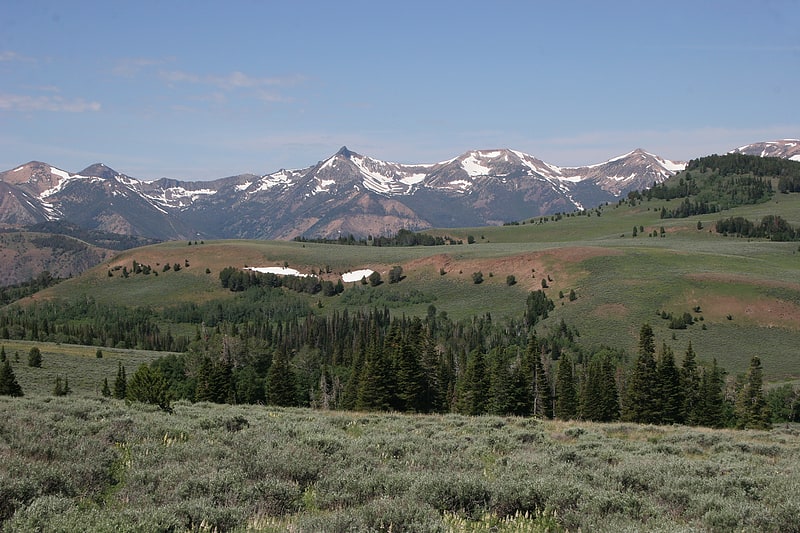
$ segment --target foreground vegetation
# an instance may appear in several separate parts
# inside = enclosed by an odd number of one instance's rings
[[[0,516],[3,531],[180,531],[185,530],[328,531],[490,531],[562,531],[798,531],[796,491],[800,480],[800,431],[797,426],[776,428],[770,432],[695,429],[681,426],[659,427],[624,424],[568,423],[521,418],[347,413],[290,408],[177,403],[171,415],[147,406],[100,398],[56,398],[33,396],[14,400],[0,398],[4,418],[0,423]]]

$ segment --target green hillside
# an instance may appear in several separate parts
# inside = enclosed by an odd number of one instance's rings
[[[753,354],[762,357],[769,380],[788,380],[800,378],[800,358],[795,348],[800,344],[800,256],[797,242],[776,242],[719,235],[713,229],[718,219],[736,216],[757,221],[768,215],[777,215],[800,227],[800,194],[777,194],[768,202],[738,207],[719,213],[676,219],[659,217],[663,207],[672,205],[676,200],[644,200],[603,206],[585,213],[554,216],[510,226],[447,230],[447,234],[465,240],[472,235],[475,244],[407,247],[350,246],[312,243],[257,241],[170,242],[126,251],[83,275],[36,294],[34,301],[91,297],[98,302],[160,308],[182,302],[232,301],[239,296],[221,287],[218,275],[225,266],[288,266],[304,273],[322,273],[320,278],[335,281],[346,271],[367,268],[379,271],[385,280],[393,265],[402,265],[405,278],[399,283],[370,287],[347,283],[345,294],[330,299],[311,294],[304,298],[314,313],[323,315],[346,309],[388,306],[395,313],[424,316],[430,305],[456,319],[491,313],[495,320],[521,316],[528,291],[540,289],[542,280],[547,280],[546,293],[558,304],[554,312],[539,327],[544,330],[563,319],[578,329],[582,346],[609,345],[635,351],[638,328],[644,321],[653,324],[658,341],[665,341],[680,352],[690,339],[702,359],[716,358],[731,373],[743,372]],[[660,314],[692,312],[699,322],[684,330],[670,330],[668,321],[660,318]],[[122,275],[123,269],[132,271],[134,262],[152,267],[150,274]],[[473,284],[472,273],[482,272],[484,283]],[[573,301],[558,296],[572,290],[578,297]],[[517,284],[507,285],[509,275],[514,276]]]

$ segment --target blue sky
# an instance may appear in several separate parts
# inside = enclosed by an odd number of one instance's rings
[[[172,178],[202,180],[249,172],[263,174],[283,168],[306,167],[333,154],[341,145],[374,158],[405,163],[431,163],[448,159],[470,149],[514,148],[561,166],[597,163],[639,147],[675,161],[724,151],[751,142],[800,137],[800,1],[788,1],[597,2],[555,1],[295,1],[150,1],[124,2],[4,0],[0,17],[0,171],[37,159],[75,173],[97,161],[140,179]]]

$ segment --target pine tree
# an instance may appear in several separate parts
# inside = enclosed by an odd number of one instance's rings
[[[296,378],[294,373],[289,366],[289,360],[285,351],[281,349],[274,355],[272,363],[267,373],[265,386],[267,403],[271,405],[286,406],[292,406],[297,405],[297,397]]]
[[[701,380],[696,361],[696,356],[690,340],[684,356],[680,372],[684,397],[684,403],[682,413],[683,422],[690,425],[698,424],[698,415],[697,410],[701,403]]]
[[[112,396],[112,392],[109,386],[107,378],[104,378],[104,381],[101,393],[103,397],[110,397]]]
[[[424,400],[425,388],[425,378],[419,357],[419,349],[413,345],[409,339],[402,339],[396,350],[395,356],[398,406],[400,410],[407,412],[426,412],[427,408]]]
[[[117,399],[126,399],[127,395],[127,380],[126,376],[125,367],[118,361],[118,370],[114,385],[113,397]]]
[[[457,391],[456,410],[460,413],[470,415],[479,415],[487,413],[488,391],[490,383],[486,363],[485,356],[482,350],[479,348],[470,353],[465,371],[457,385]]]
[[[549,419],[553,417],[553,402],[552,391],[550,381],[542,363],[541,357],[534,357],[533,366],[534,371],[533,382],[534,386],[533,395],[534,400],[533,409],[533,415]]]
[[[0,395],[6,395],[14,397],[21,397],[24,395],[22,389],[17,380],[14,372],[8,359],[6,359],[0,367]]]
[[[392,397],[388,373],[388,363],[385,359],[382,346],[378,346],[377,342],[373,342],[368,349],[359,379],[359,385],[355,405],[356,410],[369,411],[385,411],[390,410]]]
[[[683,423],[684,401],[684,396],[680,374],[674,360],[674,354],[671,348],[664,343],[662,346],[662,352],[657,366],[658,382],[657,390],[660,399],[659,422],[665,424]]]
[[[696,412],[697,424],[704,426],[718,428],[724,426],[724,416],[723,375],[717,364],[716,358],[714,358],[711,367],[704,370],[701,377],[700,394],[700,398]]]
[[[127,384],[126,400],[158,405],[163,411],[171,412],[171,396],[169,390],[169,385],[160,370],[154,370],[142,363]]]
[[[7,358],[5,348],[3,344],[1,347],[0,345],[0,363],[5,362]]]
[[[657,393],[653,388],[657,382],[657,366],[654,358],[655,348],[653,331],[649,324],[644,324],[640,331],[639,352],[630,376],[626,395],[624,419],[633,422],[650,424],[657,423],[659,416],[659,405]]]
[[[619,401],[615,377],[615,367],[608,352],[600,352],[593,357],[587,366],[586,375],[581,402],[581,413],[583,418],[594,421],[605,422],[616,420],[619,415]]]
[[[490,352],[489,357],[490,374],[489,397],[487,408],[489,414],[502,415],[511,414],[512,410],[512,404],[515,400],[516,395],[512,385],[512,378],[505,352],[502,348],[495,348]]]
[[[754,356],[751,361],[744,383],[737,397],[735,413],[737,419],[736,423],[738,428],[770,429],[770,413],[763,394],[763,372],[759,356]]]
[[[563,354],[559,360],[556,378],[556,401],[555,416],[562,420],[569,420],[575,418],[578,413],[578,397],[575,385],[571,357],[567,354]]]

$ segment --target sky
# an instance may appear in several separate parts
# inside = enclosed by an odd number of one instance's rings
[[[137,179],[207,180],[244,173],[265,174],[284,168],[305,168],[334,154],[342,146],[372,158],[402,163],[432,163],[447,160],[473,149],[512,148],[562,167],[598,163],[639,148],[672,160],[686,160],[756,142],[800,136],[800,0],[654,1],[415,1],[223,1],[139,0],[135,2],[0,0],[0,172],[36,159],[74,173],[98,161]]]

